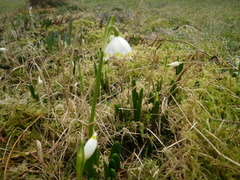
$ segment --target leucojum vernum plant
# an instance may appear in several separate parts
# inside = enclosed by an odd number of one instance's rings
[[[103,43],[102,48],[99,49],[98,56],[99,63],[96,72],[95,89],[91,106],[91,112],[89,120],[89,129],[88,133],[90,138],[85,145],[83,141],[81,141],[77,153],[76,167],[77,179],[81,180],[83,176],[84,169],[86,169],[88,179],[95,177],[95,173],[94,166],[97,166],[98,162],[97,143],[97,134],[94,130],[94,120],[97,101],[100,89],[101,83],[101,77],[103,68],[104,60],[107,61],[110,57],[114,56],[122,58],[123,57],[127,57],[131,56],[132,51],[130,46],[128,42],[123,38],[119,36],[119,31],[114,24],[114,17],[111,17],[106,25],[103,37]],[[110,177],[114,179],[116,178],[116,172],[114,175],[114,171],[118,171],[116,170],[119,169],[120,159],[119,150],[117,154],[115,151],[112,155],[111,153],[110,161],[113,163],[118,164],[118,166],[112,169],[112,165],[108,165],[104,162],[108,170],[105,169],[106,178]]]

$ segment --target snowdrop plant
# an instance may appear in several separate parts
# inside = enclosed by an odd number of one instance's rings
[[[119,36],[119,32],[117,28],[114,24],[114,17],[111,17],[108,22],[105,29],[103,37],[103,44],[101,49],[99,50],[98,55],[99,64],[96,70],[95,90],[93,95],[93,99],[91,105],[91,112],[89,120],[89,127],[88,131],[89,137],[90,138],[84,147],[84,142],[81,142],[78,149],[77,154],[77,161],[76,165],[77,177],[78,180],[82,179],[83,171],[86,163],[86,167],[88,179],[94,178],[95,176],[94,169],[96,165],[97,167],[96,161],[97,163],[98,157],[96,152],[97,144],[97,135],[95,132],[93,135],[94,129],[94,121],[97,101],[99,94],[101,82],[101,78],[104,61],[103,56],[104,58],[104,54],[103,50],[106,50],[107,53],[111,53],[111,55],[115,55],[118,53],[125,55],[131,52],[131,50],[130,46],[127,42],[127,41],[120,37]],[[115,37],[108,43],[110,37],[113,32]]]
[[[92,156],[95,151],[97,147],[97,133],[94,133],[91,138],[87,141],[85,145],[84,146],[84,142],[81,142],[78,149],[77,154],[76,165],[77,179],[80,180],[82,179],[82,177],[86,161],[87,160]]]
[[[115,22],[114,17],[110,17],[106,26],[103,37],[103,44],[102,49],[99,50],[98,56],[99,62],[97,70],[96,81],[94,94],[92,103],[92,107],[89,122],[89,136],[90,138],[93,132],[93,124],[95,115],[95,111],[97,102],[97,99],[99,94],[101,82],[101,78],[103,66],[103,62],[105,58],[106,61],[108,57],[113,56],[125,56],[125,55],[129,56],[131,52],[131,48],[127,41],[118,35],[120,34],[118,29],[114,24]],[[109,43],[108,42],[112,34],[114,34],[111,39]]]
[[[176,72],[176,76],[177,74],[178,76],[183,69],[184,63],[182,62],[177,61],[173,62],[169,64],[167,64],[167,67],[171,67],[175,68]]]

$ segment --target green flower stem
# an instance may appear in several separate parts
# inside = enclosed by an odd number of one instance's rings
[[[96,107],[98,95],[99,95],[101,79],[102,70],[103,66],[103,52],[100,48],[100,50],[98,54],[99,61],[99,65],[98,67],[96,81],[94,95],[92,103],[92,107],[89,121],[89,137],[90,139],[93,134],[93,130],[94,126],[93,125],[95,114]]]
[[[85,162],[84,147],[84,142],[80,142],[79,148],[77,152],[76,167],[77,180],[82,180],[83,171],[84,171]]]
[[[112,26],[114,26],[115,19],[114,16],[111,16],[107,23],[104,33],[103,38],[103,45],[102,49],[105,50],[105,46],[106,47],[109,40],[109,38],[111,34]],[[115,27],[117,30],[117,31],[119,30]]]
[[[114,31],[114,36],[116,36],[116,37],[120,35],[120,33],[118,29],[115,25],[113,25],[109,28],[112,28],[110,29]]]
[[[101,77],[103,66],[103,57],[104,53],[103,51],[105,48],[108,42],[111,32],[112,29],[114,28],[115,29],[114,31],[116,35],[116,33],[115,31],[118,31],[117,27],[113,28],[114,24],[114,17],[112,16],[109,20],[106,26],[106,28],[104,32],[103,39],[103,46],[101,51],[101,48],[98,54],[99,63],[97,71],[97,75],[96,79],[95,90],[93,99],[92,104],[91,112],[89,122],[89,132],[88,134],[90,139],[93,134],[94,124],[93,125],[94,121],[95,113],[97,101],[100,89],[101,81]]]

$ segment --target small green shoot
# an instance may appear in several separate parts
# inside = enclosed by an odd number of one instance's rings
[[[109,163],[104,162],[104,177],[105,175],[104,179],[117,179],[117,172],[120,168],[121,164],[120,161],[120,157],[121,145],[119,141],[116,141],[113,145],[111,151],[111,153],[109,157]]]
[[[184,65],[182,62],[181,64],[179,64],[176,68],[175,66],[176,71],[176,75],[179,75],[183,69]]]
[[[116,119],[121,121],[122,123],[124,119],[123,110],[121,109],[121,105],[120,104],[116,104],[115,106],[114,104],[115,112],[115,117]]]
[[[84,147],[84,143],[85,142],[81,141],[77,152],[76,165],[77,180],[81,180],[82,178],[83,173],[86,160],[85,161]]]
[[[105,92],[110,92],[110,88],[109,83],[107,72],[105,71],[106,72],[102,74],[101,82],[102,88]]]
[[[136,121],[140,121],[141,115],[141,110],[143,98],[143,87],[138,94],[138,91],[137,93],[136,86],[136,82],[133,78],[132,82],[132,86],[135,88],[132,90],[132,101],[134,112],[134,120]]]
[[[35,94],[35,90],[33,86],[31,85],[30,84],[29,88],[31,95],[38,103],[40,100],[39,96],[36,92]]]

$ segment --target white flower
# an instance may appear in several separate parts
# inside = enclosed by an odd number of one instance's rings
[[[168,66],[175,67],[179,66],[182,62],[174,61],[176,62],[173,62],[169,64],[168,65]]]
[[[86,160],[90,158],[94,152],[97,146],[97,133],[94,133],[91,138],[87,141],[84,147],[84,151],[85,157]]]
[[[128,42],[123,38],[119,36],[115,37],[116,36],[112,36],[110,37],[110,41],[107,45],[104,51],[104,60],[108,61],[107,60],[112,56],[121,57],[127,56],[130,57],[132,51],[130,46]]]
[[[30,17],[34,16],[32,14],[32,7],[29,7],[29,13]]]
[[[42,84],[43,82],[43,81],[39,75],[38,77],[38,84]]]
[[[4,52],[8,50],[5,48],[0,48],[0,52]]]

